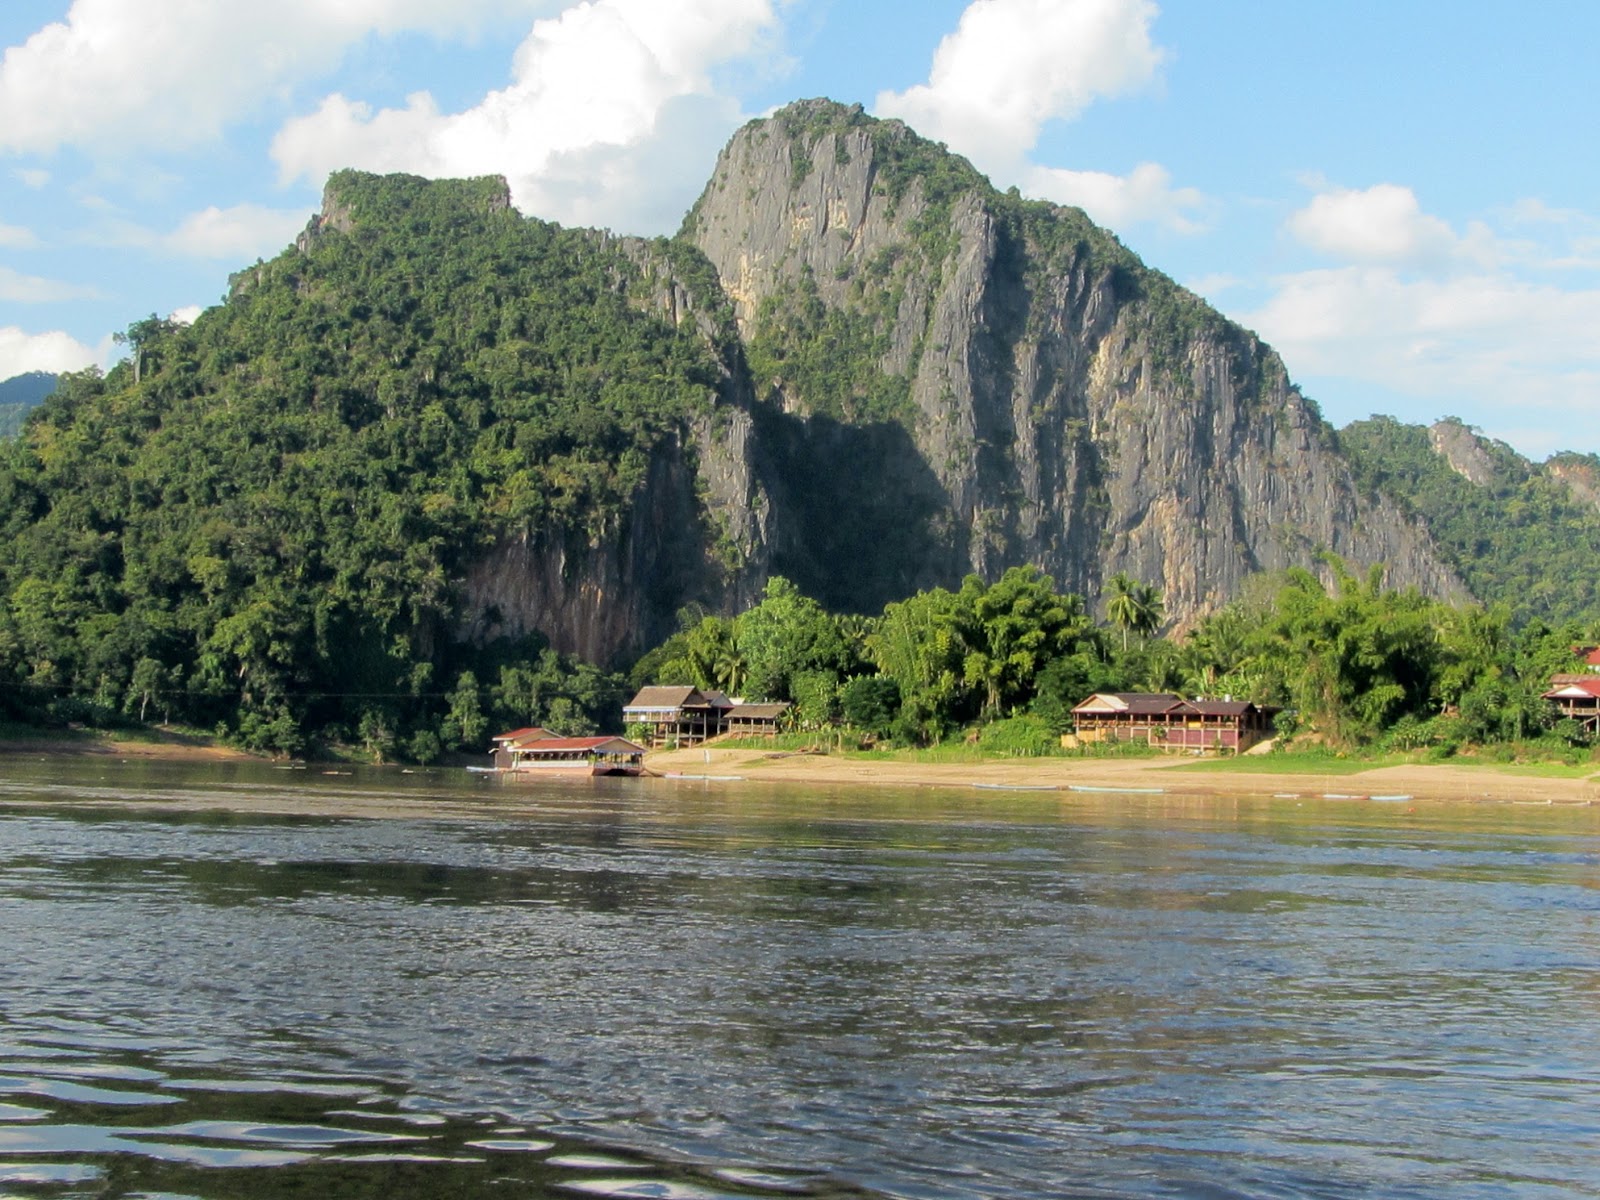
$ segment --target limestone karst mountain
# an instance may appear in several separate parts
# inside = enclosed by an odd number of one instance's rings
[[[1339,554],[1357,568],[1384,562],[1390,584],[1450,596],[1463,588],[1418,520],[1354,478],[1333,434],[1269,348],[1137,258],[1081,213],[997,192],[965,162],[905,128],[826,101],[803,101],[735,134],[678,238],[645,240],[561,228],[514,212],[503,180],[433,181],[342,172],[330,179],[322,210],[292,248],[235,276],[228,299],[186,327],[152,318],[129,329],[130,361],[105,374],[70,375],[0,453],[6,646],[20,675],[79,693],[138,676],[140,703],[181,690],[200,719],[214,695],[228,720],[328,724],[347,718],[342,696],[441,698],[445,680],[527,659],[531,637],[596,664],[618,665],[667,636],[685,608],[734,612],[780,572],[835,609],[871,612],[920,588],[1033,562],[1095,604],[1104,580],[1124,571],[1161,591],[1169,619],[1180,624],[1231,598],[1254,573]]]
[[[871,608],[915,588],[1031,561],[1090,598],[1119,570],[1160,587],[1170,616],[1182,622],[1233,597],[1251,573],[1310,562],[1323,549],[1359,564],[1387,563],[1390,583],[1441,595],[1461,590],[1425,533],[1380,496],[1360,495],[1320,413],[1300,395],[1274,351],[1137,258],[1080,212],[998,193],[965,162],[905,128],[826,101],[802,101],[737,132],[683,230],[713,263],[735,313],[751,370],[756,424],[772,462],[772,564],[836,606]]]

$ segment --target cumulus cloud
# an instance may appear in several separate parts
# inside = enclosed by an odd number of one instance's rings
[[[1152,81],[1164,55],[1150,40],[1150,25],[1157,12],[1152,0],[974,0],[962,15],[957,29],[942,41],[935,53],[928,81],[902,92],[881,92],[874,103],[879,115],[901,118],[924,135],[942,141],[993,175],[1007,174],[1032,148],[1047,121],[1073,119],[1096,99],[1128,93]]]
[[[61,372],[81,370],[97,362],[99,357],[95,351],[64,332],[58,331],[32,335],[15,326],[0,327],[0,380],[33,371]]]
[[[526,212],[572,223],[618,225],[632,232],[660,232],[676,223],[708,171],[717,148],[739,119],[738,104],[715,90],[710,71],[719,64],[757,52],[777,23],[771,0],[589,0],[536,23],[515,54],[512,82],[464,112],[444,114],[428,92],[412,94],[404,107],[375,111],[361,100],[329,95],[315,112],[284,125],[271,148],[284,179],[320,180],[335,168],[352,165],[375,171],[402,170],[433,177],[493,174],[507,175],[517,206]]]
[[[192,325],[204,310],[200,305],[189,305],[178,308],[169,314],[169,320],[181,325]]]
[[[1537,201],[1519,201],[1487,221],[1470,221],[1464,232],[1423,210],[1411,188],[1387,183],[1360,190],[1326,186],[1288,220],[1286,229],[1296,240],[1339,264],[1273,279],[1271,297],[1254,312],[1239,315],[1279,349],[1298,374],[1367,385],[1420,398],[1434,398],[1452,411],[1500,412],[1543,407],[1597,418],[1600,409],[1600,286],[1556,287],[1557,273],[1596,266],[1588,256],[1595,222],[1583,213],[1551,209]]]
[[[183,147],[202,143],[282,89],[315,78],[336,66],[349,48],[366,37],[416,31],[443,37],[469,34],[487,21],[551,8],[551,3],[532,0],[276,0],[271,4],[197,3],[193,0],[75,0],[64,21],[48,24],[21,44],[7,49],[0,63],[0,152],[50,153],[65,145],[105,148]]]
[[[1117,229],[1147,222],[1181,234],[1196,234],[1205,228],[1204,216],[1211,205],[1197,188],[1173,186],[1169,171],[1154,163],[1144,163],[1127,176],[1035,166],[1024,175],[1024,187],[1030,194],[1059,203],[1080,207],[1097,222]]]
[[[34,247],[39,244],[36,236],[28,228],[0,223],[0,247],[15,249],[22,249]]]
[[[53,302],[97,298],[100,294],[97,289],[23,274],[8,267],[0,266],[0,300],[24,303]]]
[[[1289,219],[1288,231],[1303,244],[1338,261],[1359,264],[1385,264],[1415,268],[1438,269],[1467,259],[1481,263],[1492,253],[1481,228],[1466,237],[1459,236],[1446,221],[1425,213],[1411,188],[1385,182],[1363,190],[1336,188],[1324,191]]]
[[[189,257],[237,261],[269,256],[289,245],[311,215],[304,210],[278,210],[251,204],[243,204],[224,209],[212,206],[186,217],[179,228],[161,240],[164,247],[174,253]]]
[[[252,204],[242,204],[224,208],[211,206],[186,216],[175,229],[163,232],[117,216],[104,217],[80,237],[90,244],[112,247],[151,250],[176,257],[234,262],[272,256],[289,244],[310,219],[309,209],[274,209]]]
[[[1240,316],[1285,355],[1297,374],[1322,375],[1366,382],[1420,397],[1473,400],[1487,407],[1542,406],[1600,416],[1600,344],[1592,335],[1600,325],[1600,290],[1562,290],[1491,271],[1440,278],[1418,277],[1387,266],[1354,266],[1305,272],[1277,279],[1275,294],[1258,311]]]

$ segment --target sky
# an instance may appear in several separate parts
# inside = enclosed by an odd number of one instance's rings
[[[503,174],[525,215],[643,235],[672,233],[710,174],[718,150],[742,123],[798,98],[825,96],[907,124],[967,157],[999,187],[1084,209],[1139,255],[1275,346],[1296,382],[1336,426],[1380,412],[1417,424],[1452,415],[1538,460],[1561,449],[1600,453],[1600,90],[1600,5],[1588,0],[583,0],[4,0],[0,27],[0,377],[114,362],[113,334],[152,313],[187,321],[225,296],[229,274],[283,249],[317,209],[326,175],[345,166],[439,177]]]

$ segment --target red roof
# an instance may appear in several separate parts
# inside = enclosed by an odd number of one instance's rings
[[[627,739],[613,735],[609,736],[567,738],[563,737],[544,737],[520,748],[541,752],[568,752],[589,750],[614,749],[618,752],[645,752],[645,748]]]
[[[1600,698],[1600,677],[1595,678],[1564,676],[1551,681],[1557,685],[1542,695],[1544,699],[1575,698],[1582,695]]]

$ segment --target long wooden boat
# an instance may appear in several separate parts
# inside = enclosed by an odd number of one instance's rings
[[[1075,792],[1092,793],[1149,794],[1163,794],[1166,789],[1159,787],[1131,787],[1069,784],[1068,789]]]

